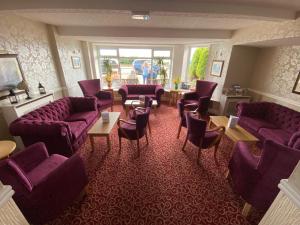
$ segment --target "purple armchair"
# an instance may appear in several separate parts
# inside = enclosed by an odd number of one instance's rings
[[[198,147],[198,154],[197,163],[200,164],[200,158],[202,149],[207,149],[212,147],[215,146],[214,155],[214,157],[217,163],[217,161],[216,156],[219,144],[223,135],[225,131],[225,127],[219,126],[221,127],[216,127],[210,130],[206,130],[206,126],[207,124],[205,120],[200,120],[202,119],[195,118],[196,114],[192,112],[186,112],[185,114],[187,125],[187,135],[182,148],[183,152],[186,146],[188,140],[189,141],[193,144]]]
[[[141,112],[137,114],[135,120],[132,120],[128,121],[120,119],[118,122],[119,129],[118,127],[119,142],[120,152],[121,150],[121,138],[125,138],[129,140],[137,140],[137,143],[138,155],[140,155],[140,148],[139,139],[143,137],[144,135],[146,138],[147,144],[148,146],[148,137],[146,128],[148,123],[150,111],[150,110],[149,106],[144,112]]]
[[[147,96],[145,96],[145,101],[143,107],[136,107],[133,105],[132,104],[133,111],[132,109],[129,113],[129,118],[132,120],[136,120],[137,115],[143,113],[147,110],[148,106],[151,110],[152,104],[152,100],[153,102],[152,98],[151,98]],[[148,123],[149,133],[151,133],[150,120],[151,119],[148,119]]]
[[[113,101],[114,101],[112,93],[107,91],[101,91],[100,84],[100,79],[94,79],[92,80],[86,80],[78,81],[78,83],[85,97],[96,97],[97,101],[97,107],[99,111],[101,111],[107,108],[111,107],[111,111],[113,111]]]
[[[28,146],[37,142],[45,142],[50,155],[56,153],[67,156],[72,155],[86,140],[88,130],[98,118],[98,112],[95,98],[71,97],[66,97],[50,103],[27,114],[10,123],[10,131],[12,135],[21,137],[25,146]]]
[[[125,102],[127,100],[138,100],[140,95],[144,95],[149,97],[155,100],[157,100],[158,106],[160,106],[161,100],[161,95],[164,94],[164,90],[162,86],[160,85],[124,85],[119,89],[118,93],[122,96],[122,102],[123,106]]]
[[[300,149],[300,112],[293,110],[281,105],[275,103],[267,102],[255,102],[251,103],[239,103],[237,106],[239,120],[238,124],[254,135],[259,138],[262,144],[266,140],[273,140],[280,144],[296,149]]]
[[[285,179],[289,177],[300,158],[300,151],[295,149],[289,148],[267,139],[264,143],[261,157],[253,156],[250,152],[250,146],[243,142],[238,142],[235,146],[233,155],[229,163],[229,170],[233,183],[233,188],[247,203],[260,210],[266,210],[275,198],[279,191],[277,186],[281,179]]]
[[[43,143],[36,143],[8,158],[4,160],[0,161],[0,179],[4,184],[11,185],[16,194],[13,197],[16,203],[29,222],[36,224],[42,224],[55,217],[60,213],[78,197],[83,191],[88,182],[83,162],[77,153],[69,158],[59,155],[54,154],[49,156],[46,148]]]
[[[217,83],[208,81],[198,80],[197,81],[196,85],[196,89],[194,92],[190,92],[186,93],[183,95],[183,99],[181,100],[183,104],[191,104],[200,105],[201,102],[203,104],[202,108],[203,108],[202,112],[207,112],[211,97],[217,85]]]

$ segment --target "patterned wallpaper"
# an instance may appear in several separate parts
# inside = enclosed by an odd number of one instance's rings
[[[232,41],[235,44],[239,44],[248,43],[267,40],[271,40],[283,38],[299,37],[300,35],[300,18],[298,19],[293,21],[275,22],[265,22],[252,27],[241,29],[237,31],[235,31],[233,36]]]
[[[219,100],[222,94],[222,92],[228,68],[230,58],[232,49],[232,45],[228,43],[223,43],[225,44],[215,44],[210,46],[209,55],[206,73],[207,74],[205,80],[212,81],[218,83],[218,85],[213,95],[213,99]],[[210,75],[213,60],[224,60],[224,63],[221,77],[218,77]]]
[[[292,46],[288,47],[279,47],[265,48],[261,49],[256,62],[254,71],[253,76],[251,80],[250,88],[263,92],[269,93],[277,96],[286,98],[290,100],[300,101],[300,95],[292,93],[292,89],[294,85],[295,81],[300,70],[300,46]]]
[[[20,17],[9,15],[0,15],[0,51],[4,50],[10,53],[17,53],[26,79],[30,87],[33,91],[37,91],[38,82],[41,81],[48,90],[55,90],[60,89],[60,84],[57,75],[52,56],[49,45],[46,25],[41,23],[28,20]]]
[[[63,68],[65,80],[68,88],[69,95],[75,96],[79,96],[83,95],[78,85],[77,81],[87,79],[85,65],[83,57],[82,52],[81,42],[79,41],[68,38],[64,38],[57,36],[56,39],[61,63]],[[81,59],[81,67],[77,69],[73,68],[71,57],[73,56],[79,56]]]

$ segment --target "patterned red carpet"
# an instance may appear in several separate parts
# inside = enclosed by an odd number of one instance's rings
[[[182,131],[180,139],[175,139],[179,120],[176,108],[162,105],[157,115],[151,115],[152,132],[149,146],[142,148],[140,157],[136,159],[136,144],[123,139],[121,153],[119,150],[116,127],[112,135],[112,150],[108,153],[105,138],[97,139],[96,151],[92,152],[89,141],[81,148],[80,153],[84,160],[89,178],[89,184],[87,188],[87,196],[79,203],[75,203],[62,213],[62,215],[48,224],[90,224],[117,225],[121,224],[136,225],[182,225],[195,224],[200,225],[218,224],[222,225],[231,224],[257,224],[261,215],[255,211],[247,220],[241,215],[243,202],[238,196],[234,194],[230,185],[224,176],[230,155],[232,144],[227,138],[223,139],[218,154],[219,165],[214,164],[213,151],[205,150],[202,155],[202,167],[196,164],[197,151],[194,146],[188,144],[185,152],[181,151],[186,130]],[[114,111],[122,111],[121,118],[125,118],[122,106],[116,106]],[[141,145],[145,146],[146,142],[143,138]]]

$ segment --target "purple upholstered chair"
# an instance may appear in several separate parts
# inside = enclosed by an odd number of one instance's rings
[[[225,127],[219,126],[221,127],[216,127],[210,130],[206,130],[206,126],[207,124],[205,120],[200,119],[196,118],[197,116],[198,115],[192,112],[186,112],[185,114],[187,126],[187,134],[182,150],[184,151],[187,141],[191,141],[190,142],[198,147],[198,154],[197,163],[199,164],[200,162],[201,150],[210,148],[215,145],[214,156],[217,163],[217,161],[216,156],[219,144],[223,135],[225,131]]]
[[[260,157],[252,155],[250,151],[250,146],[244,142],[238,142],[235,146],[233,155],[229,163],[229,170],[233,183],[233,188],[246,202],[245,207],[249,208],[249,204],[260,210],[266,210],[275,198],[279,191],[278,186],[281,179],[285,179],[289,177],[300,158],[300,150],[290,148],[277,143],[271,140],[267,140],[264,142],[262,154]]]
[[[125,138],[129,140],[137,140],[138,156],[140,153],[140,148],[139,139],[143,137],[144,135],[146,138],[147,144],[148,146],[148,139],[147,132],[146,128],[148,123],[150,111],[150,107],[146,108],[145,112],[141,112],[137,114],[135,120],[132,120],[128,121],[120,119],[118,122],[119,130],[118,128],[119,141],[120,151],[121,149],[121,138]]]
[[[54,218],[83,193],[83,191],[88,182],[83,162],[79,155],[75,154],[69,158],[55,154],[49,156],[45,144],[38,142],[4,160],[0,161],[0,180],[7,185],[11,185],[16,194],[13,197],[16,203],[29,222],[35,224],[42,224]]]
[[[136,115],[142,113],[144,113],[148,107],[151,109],[153,100],[151,100],[153,99],[147,96],[145,96],[145,101],[142,107],[136,107],[132,104],[133,111],[132,109],[129,113],[129,118],[132,120],[136,120]],[[151,134],[150,120],[149,118],[148,123],[149,134],[150,132]]]
[[[111,111],[113,111],[113,96],[111,92],[105,91],[101,91],[100,84],[100,79],[95,79],[91,80],[86,80],[78,81],[78,83],[85,97],[96,97],[97,99],[97,107],[99,111],[101,111],[107,108],[111,107]]]
[[[194,104],[198,105],[200,100],[204,102],[204,103],[209,102],[214,91],[217,85],[217,83],[208,81],[198,80],[197,81],[196,86],[196,90],[193,92],[189,92],[184,94],[183,99],[183,103],[186,104]],[[207,107],[208,109],[208,104]]]

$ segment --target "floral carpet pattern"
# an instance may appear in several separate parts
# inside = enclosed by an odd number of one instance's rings
[[[197,148],[188,142],[185,152],[181,150],[186,132],[183,127],[179,140],[176,137],[179,120],[177,110],[173,107],[162,105],[156,116],[152,114],[150,120],[152,131],[149,140],[149,146],[146,146],[146,140],[142,139],[140,158],[137,155],[136,142],[131,143],[123,138],[122,143],[122,149],[120,153],[116,126],[112,133],[112,150],[108,151],[105,138],[99,137],[96,141],[95,151],[93,153],[88,139],[79,151],[85,163],[89,181],[87,188],[87,196],[80,202],[75,202],[54,220],[48,223],[52,225],[81,224],[112,225],[224,225],[257,224],[263,214],[254,211],[246,220],[241,214],[243,202],[233,191],[225,175],[233,144],[230,140],[224,137],[220,145],[218,155],[218,166],[215,162],[212,149],[204,150],[202,156],[202,163],[199,167],[196,162]],[[126,118],[122,106],[115,106],[115,111],[122,111],[121,118]]]

